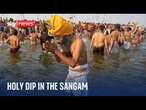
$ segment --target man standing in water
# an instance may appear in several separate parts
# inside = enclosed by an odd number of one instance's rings
[[[38,34],[34,32],[36,31],[34,30],[33,29],[31,34],[30,32],[30,39],[31,45],[36,45],[38,40]]]
[[[46,27],[44,27],[43,30],[40,31],[40,43],[43,53],[45,53],[45,54],[49,52],[45,49],[45,44],[46,42],[50,42],[52,38],[48,36],[48,32]]]
[[[20,44],[23,44],[24,42],[25,35],[23,34],[21,30],[19,30],[17,36],[20,42]]]
[[[118,41],[119,40],[120,32],[120,26],[121,25],[118,24],[114,25],[114,28],[112,32],[111,33],[111,38],[110,43],[111,41],[109,48],[109,54],[113,53],[112,52],[113,46],[118,52],[119,48]]]
[[[57,35],[53,35],[56,39],[57,37],[58,43],[60,40],[60,44],[61,46],[67,44],[65,47],[67,47],[66,48],[70,54],[70,56],[67,55],[63,53],[57,48],[55,47],[58,47],[53,45],[55,44],[48,43],[49,46],[48,50],[54,54],[56,58],[57,59],[61,60],[59,61],[69,66],[69,72],[66,79],[66,82],[74,82],[78,83],[80,82],[87,83],[88,66],[87,61],[87,54],[85,45],[82,39],[81,38],[79,33],[76,33],[75,36],[72,36],[73,32],[73,28],[71,24],[63,19],[63,18],[56,16],[54,17],[53,16],[50,20],[53,20],[56,24],[57,22],[57,20],[64,20],[65,22],[66,27],[62,27],[62,29],[60,29],[61,33]],[[87,95],[87,90],[82,90],[84,91],[72,91],[73,95],[82,96],[83,94],[83,96]],[[64,26],[64,24],[57,24],[60,25]],[[54,18],[55,18],[55,20],[53,19]],[[50,30],[49,32],[51,32]]]
[[[8,38],[7,31],[7,26],[6,28],[5,26],[3,31],[0,31],[0,46],[2,46],[7,38]]]
[[[93,34],[92,40],[91,41],[90,48],[94,47],[93,48],[93,53],[99,53],[103,55],[104,55],[105,39],[104,31],[104,27],[102,24],[100,27],[99,25],[99,30]]]
[[[109,55],[109,48],[111,44],[112,39],[110,34],[107,32],[105,32],[105,49],[107,54]]]
[[[125,49],[129,49],[131,45],[132,35],[132,31],[131,27],[126,27],[124,32],[124,36],[125,40],[124,45]]]
[[[19,39],[17,37],[17,31],[14,29],[12,29],[11,32],[12,35],[8,37],[7,42],[10,46],[10,53],[15,54],[19,51],[20,46]]]

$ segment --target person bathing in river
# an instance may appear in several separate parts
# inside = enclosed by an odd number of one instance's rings
[[[120,34],[120,26],[121,25],[117,24],[113,26],[113,30],[111,32],[111,39],[110,43],[111,41],[109,48],[109,54],[111,54],[113,49],[114,50],[117,51],[115,52],[119,51],[119,46],[118,42]]]
[[[90,46],[91,49],[93,46],[93,53],[99,53],[103,55],[104,55],[105,41],[104,28],[104,26],[103,25],[99,26],[99,27],[98,31],[93,34]]]
[[[65,45],[66,49],[68,52],[68,54],[66,54],[61,51],[57,48],[57,44],[56,46],[53,45],[56,45],[49,42],[48,45],[48,51],[52,52],[58,61],[63,63],[69,66],[69,72],[66,79],[66,82],[87,82],[88,67],[87,58],[87,53],[85,45],[80,35],[80,33],[75,33],[73,37],[73,26],[68,22],[62,18],[58,16],[54,16],[49,20],[54,22],[55,23],[53,24],[58,23],[57,25],[61,26],[61,29],[59,31],[55,30],[55,32],[51,29],[49,29],[49,34],[51,34],[53,35],[55,39],[53,40],[57,39],[60,45],[60,46]],[[73,95],[77,95],[79,96],[83,95],[87,95],[87,90],[83,91],[71,91]],[[59,24],[58,20],[65,21],[60,23]],[[66,27],[63,26],[65,25]],[[57,32],[59,33],[54,33]],[[52,23],[51,25],[53,25]],[[54,25],[53,27],[55,27]]]
[[[49,36],[48,35],[48,31],[46,26],[42,29],[44,30],[40,30],[39,34],[40,32],[40,43],[43,53],[46,53],[44,54],[48,53],[48,49],[47,50],[45,47],[46,45],[47,47],[48,48],[48,45],[47,45],[49,41],[50,43],[53,38]],[[47,24],[46,23],[46,25],[47,25]]]
[[[125,40],[124,35],[124,29],[121,28],[119,37],[118,38],[118,43],[120,49],[124,44]]]
[[[38,35],[39,34],[35,33],[35,30],[32,30],[32,31],[29,36],[30,36],[30,44],[32,45],[36,45],[38,40]]]
[[[20,44],[23,44],[24,42],[25,35],[24,35],[20,29],[19,28],[17,36],[20,42]]]
[[[2,46],[7,38],[7,32],[6,34],[7,30],[7,29],[8,28],[4,27],[0,29],[0,46]]]
[[[104,51],[108,54],[106,55],[109,55],[109,52],[110,46],[112,42],[112,38],[110,34],[111,33],[106,32],[105,35],[105,50],[107,51]]]
[[[15,54],[19,51],[20,47],[20,43],[18,38],[17,35],[17,31],[15,29],[11,29],[11,33],[12,35],[8,37],[7,42],[9,44],[10,48],[10,53]]]

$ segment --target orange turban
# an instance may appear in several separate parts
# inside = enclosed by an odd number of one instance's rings
[[[59,16],[55,15],[56,16],[50,16],[52,17],[48,20],[48,24],[51,26],[49,30],[48,28],[48,35],[50,35],[56,37],[68,36],[72,34],[73,32],[73,28],[72,24],[68,21]]]

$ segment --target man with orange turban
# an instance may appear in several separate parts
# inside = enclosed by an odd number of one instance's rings
[[[82,39],[81,38],[80,33],[78,33],[78,32],[73,35],[73,28],[72,24],[68,21],[59,16],[53,16],[49,19],[48,24],[50,25],[50,29],[49,27],[48,32],[49,36],[53,36],[54,37],[54,41],[55,43],[47,43],[47,44],[46,48],[55,55],[56,59],[61,62],[69,66],[69,72],[66,79],[66,82],[77,82],[87,83],[88,66],[87,61],[87,53],[85,45]],[[72,91],[73,95],[77,95],[79,96],[83,95],[87,95],[87,90],[80,91],[76,90],[78,91]],[[56,43],[59,44],[61,48],[62,45],[63,47],[64,45],[65,49],[62,48],[61,51],[56,44],[55,46]],[[66,49],[68,54],[65,54],[64,50],[65,50]]]

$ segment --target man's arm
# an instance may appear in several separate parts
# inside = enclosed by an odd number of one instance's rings
[[[57,62],[61,62],[61,60],[55,53],[54,56]]]
[[[123,36],[122,34],[122,38],[125,43],[126,40],[124,34]]]
[[[113,39],[111,37],[109,49],[109,53],[110,55],[114,44],[114,43]]]
[[[91,49],[93,45],[94,39],[95,34],[93,34],[90,45],[90,49]]]
[[[10,44],[9,41],[10,38],[8,36],[8,40],[7,38],[6,43]]]
[[[45,49],[45,43],[43,41],[42,45],[42,48]]]
[[[63,53],[62,54],[59,50],[55,49],[54,53],[60,58],[63,63],[72,67],[75,67],[77,63],[80,56],[81,49],[82,45],[81,41],[77,41],[77,44],[75,48],[73,53],[72,54],[72,58],[66,57]]]
[[[31,34],[29,34],[28,37],[29,40],[31,40]]]
[[[32,39],[32,37],[30,35],[29,38],[30,42]]]
[[[17,39],[16,42],[17,48],[19,45],[19,39]]]
[[[104,41],[105,47],[107,54],[109,54],[107,42],[107,39],[105,37]]]
[[[40,40],[39,39],[39,37],[37,33],[36,35],[36,41]]]

